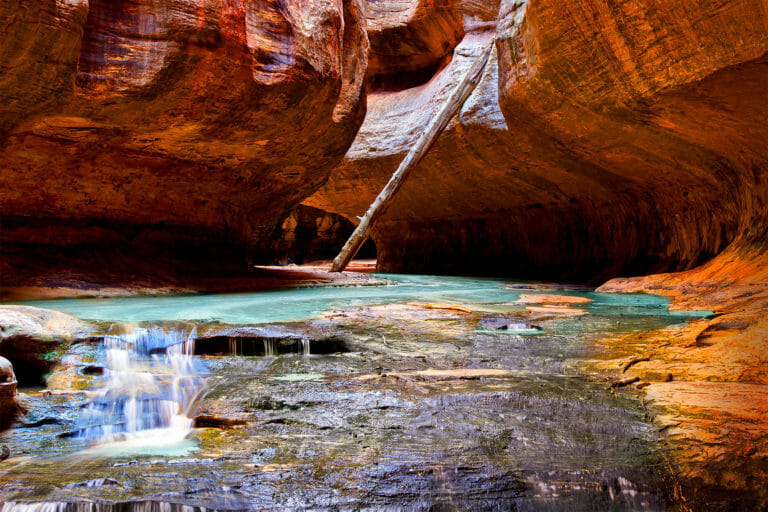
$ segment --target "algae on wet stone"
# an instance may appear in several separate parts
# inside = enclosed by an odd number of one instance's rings
[[[66,351],[70,344],[76,341],[88,339],[97,332],[97,328],[80,320],[74,316],[52,310],[20,305],[0,305],[0,355],[8,359],[13,363],[19,381],[22,385],[41,384],[46,373],[50,370]]]
[[[567,357],[580,357],[589,350],[587,338],[607,325],[630,331],[643,327],[642,318],[663,324],[681,320],[664,315],[664,308],[635,308],[625,305],[599,306],[586,318],[556,318],[543,323],[544,332],[528,338],[477,332],[480,319],[493,314],[513,320],[523,318],[515,290],[506,289],[504,281],[413,276],[398,285],[364,290],[336,289],[337,298],[323,291],[300,289],[273,294],[239,294],[232,296],[157,298],[162,307],[147,310],[146,299],[122,301],[115,315],[164,315],[173,319],[200,316],[207,299],[215,305],[209,316],[233,318],[275,298],[294,307],[290,314],[305,316],[288,324],[264,324],[249,326],[271,332],[313,333],[345,340],[348,351],[322,354],[280,353],[271,356],[226,354],[204,358],[209,370],[209,391],[202,403],[201,418],[213,418],[212,428],[194,430],[197,453],[166,457],[123,454],[116,459],[90,459],[56,434],[72,427],[66,424],[41,426],[52,439],[43,452],[78,459],[68,475],[47,476],[54,467],[37,455],[23,465],[9,465],[0,499],[96,499],[119,502],[127,496],[218,508],[340,509],[366,506],[426,510],[448,505],[466,508],[546,510],[581,509],[593,502],[615,510],[663,510],[668,499],[663,486],[664,471],[655,458],[656,431],[645,420],[638,402],[611,394],[600,384],[587,381],[567,368]],[[21,429],[0,439],[35,451],[44,443],[32,429]],[[121,495],[111,486],[75,490],[66,485],[103,477],[111,478],[130,490]],[[460,303],[473,313],[423,308],[418,304],[426,299],[433,303]],[[97,301],[76,304],[86,317],[89,304],[96,308],[92,318],[106,313]],[[253,320],[267,321],[263,310],[254,312]],[[621,499],[614,502],[608,489],[617,489]]]

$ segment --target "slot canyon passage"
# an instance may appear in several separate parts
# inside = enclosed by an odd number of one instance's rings
[[[768,2],[764,0],[173,0],[3,0],[0,7],[0,503],[3,512],[270,510],[727,511],[768,509]],[[478,83],[372,227],[369,240],[345,272],[329,272],[331,262],[414,144],[424,134],[487,46],[491,52]]]

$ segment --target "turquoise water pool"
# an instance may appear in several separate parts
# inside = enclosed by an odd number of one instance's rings
[[[60,299],[23,302],[27,305],[60,310],[86,320],[132,322],[174,321],[219,322],[237,325],[298,321],[314,318],[334,309],[413,302],[458,304],[489,312],[506,312],[525,307],[516,303],[522,293],[551,293],[561,295],[572,295],[589,298],[592,302],[583,306],[591,313],[601,315],[626,315],[678,317],[706,316],[712,312],[669,312],[668,307],[669,301],[663,297],[641,294],[607,294],[558,286],[542,290],[540,285],[524,284],[507,280],[440,276],[376,274],[390,283],[382,286],[318,286],[246,293],[87,299]]]

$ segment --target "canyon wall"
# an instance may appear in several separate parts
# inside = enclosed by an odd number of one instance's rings
[[[398,90],[373,90],[368,96],[368,114],[350,150],[324,186],[304,203],[353,218],[362,214],[486,42],[498,32],[492,59],[477,89],[411,177],[373,233],[382,270],[404,272],[486,273],[598,282],[612,276],[683,269],[707,260],[741,237],[753,236],[768,220],[768,94],[768,3],[747,1],[723,2],[696,0],[669,3],[648,0],[612,2],[597,0],[568,6],[553,0],[505,0],[496,12],[490,5],[461,4],[465,33],[448,64],[423,84]]]
[[[381,271],[508,275],[596,282],[619,275],[679,270],[695,266],[735,243],[763,243],[768,222],[768,60],[768,4],[764,1],[592,0],[568,6],[554,0],[388,0],[239,1],[211,0],[11,0],[0,5],[0,192],[0,274],[4,284],[55,281],[64,275],[131,283],[151,273],[189,275],[242,270],[246,261],[263,263],[308,257],[297,253],[321,246],[324,255],[349,227],[320,225],[337,214],[355,224],[484,46],[495,36],[494,51],[481,83],[412,176],[373,233]],[[300,221],[294,208],[301,202],[315,220]],[[299,244],[290,219],[314,229],[302,229]]]
[[[260,1],[234,2],[223,0],[11,0],[0,5],[0,211],[2,215],[3,283],[28,280],[42,272],[112,269],[108,281],[148,260],[141,273],[165,261],[170,272],[179,261],[208,260],[215,265],[244,265],[247,251],[273,232],[293,206],[317,189],[348,148],[365,114],[364,92],[368,42],[358,0]]]

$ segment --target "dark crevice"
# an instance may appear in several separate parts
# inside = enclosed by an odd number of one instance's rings
[[[303,354],[307,345],[310,354],[328,354],[349,352],[346,341],[337,337],[331,337],[316,339],[297,337],[232,336],[214,336],[203,338],[198,338],[195,342],[194,355],[220,355],[257,356],[291,354]]]
[[[448,54],[442,59],[419,69],[389,73],[372,74],[367,77],[367,83],[368,91],[372,93],[379,92],[393,92],[400,91],[419,86],[428,82],[450,62],[452,55]]]
[[[80,374],[87,376],[98,376],[103,375],[104,371],[104,367],[93,365],[89,365],[80,369]]]
[[[355,225],[344,216],[301,204],[294,208],[278,227],[270,235],[260,242],[258,247],[252,248],[251,261],[280,265],[293,264],[302,264],[313,261],[333,259],[355,229]],[[357,254],[357,259],[376,259],[376,244],[369,238]]]
[[[46,377],[53,365],[52,362],[30,358],[31,359],[20,359],[11,354],[0,354],[0,355],[9,360],[13,366],[19,387],[34,387],[46,385]]]

